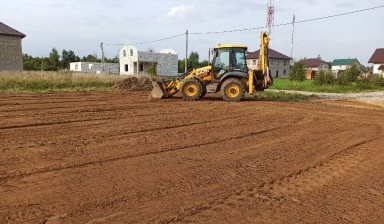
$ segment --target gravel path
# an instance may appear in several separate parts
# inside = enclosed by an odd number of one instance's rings
[[[320,98],[329,99],[340,100],[344,100],[348,99],[352,100],[356,100],[382,106],[384,107],[384,91],[371,92],[359,93],[319,93],[302,91],[282,90],[269,90],[267,91],[280,92],[295,93],[310,96],[316,96]]]

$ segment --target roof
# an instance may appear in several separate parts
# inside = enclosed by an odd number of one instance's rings
[[[22,38],[24,38],[26,35],[8,26],[1,22],[0,23],[0,35],[7,35],[14,36],[18,36]]]
[[[306,66],[306,67],[311,68],[317,68],[322,64],[326,64],[328,63],[319,58],[308,58],[310,59],[305,59],[303,60]]]
[[[281,53],[272,49],[270,49],[269,48],[268,53],[269,58],[282,59],[291,60],[292,58]],[[248,59],[258,59],[259,57],[260,50],[256,50],[258,51],[253,52],[246,57]]]
[[[358,60],[356,59],[336,59],[332,62],[332,66],[341,66],[350,65],[354,63],[360,64]]]
[[[384,65],[380,65],[378,68],[378,70],[384,71]]]
[[[384,63],[384,48],[378,48],[380,49],[376,49],[374,53],[368,62],[368,63],[372,63],[377,64],[375,63],[381,64],[379,63]]]

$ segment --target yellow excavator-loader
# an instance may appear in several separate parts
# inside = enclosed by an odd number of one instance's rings
[[[251,70],[247,68],[246,60],[247,46],[236,44],[218,44],[213,50],[213,60],[211,65],[199,68],[195,68],[187,72],[168,82],[153,82],[154,87],[151,93],[151,98],[158,99],[162,99],[169,98],[181,90],[181,95],[184,100],[197,100],[205,96],[206,92],[211,92],[215,93],[220,92],[226,101],[240,101],[244,96],[246,91],[251,95],[256,91],[262,91],[272,85],[273,80],[269,73],[268,51],[269,47],[269,38],[267,33],[262,32],[260,39],[260,49],[259,62],[256,70]]]

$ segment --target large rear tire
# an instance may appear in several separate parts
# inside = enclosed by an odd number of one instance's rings
[[[236,78],[230,78],[225,81],[224,82],[221,87],[221,93],[223,97],[224,100],[231,102],[235,102],[239,101],[243,98],[245,93],[244,88],[244,86],[240,80]]]
[[[186,100],[196,100],[200,99],[202,95],[203,89],[201,82],[199,80],[195,79],[191,78],[193,79],[188,79],[184,80],[181,86],[181,94],[183,99]]]

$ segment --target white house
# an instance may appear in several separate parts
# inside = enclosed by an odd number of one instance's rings
[[[379,74],[384,75],[384,48],[378,48],[380,49],[376,49],[374,53],[368,62],[373,64],[373,74]]]
[[[293,59],[283,54],[272,49],[269,49],[268,53],[269,59],[269,72],[273,77],[288,76],[290,72],[290,62]],[[246,62],[249,69],[256,69],[259,62],[259,54],[260,50],[258,50],[246,56]]]
[[[347,69],[347,68],[353,64],[357,64],[359,66],[361,65],[357,59],[335,59],[332,63],[332,71],[336,76]]]
[[[149,69],[154,68],[157,75],[162,76],[178,76],[178,55],[174,50],[170,49],[165,49],[159,52],[161,53],[150,52],[146,52],[138,51],[134,46],[130,45],[126,45],[121,49],[119,54],[120,64],[120,74],[125,75],[133,75],[148,74]]]
[[[87,73],[91,73],[98,74],[102,73],[113,74],[119,74],[119,64],[111,63],[107,63],[89,62],[74,62],[70,63],[70,71],[80,72]]]

